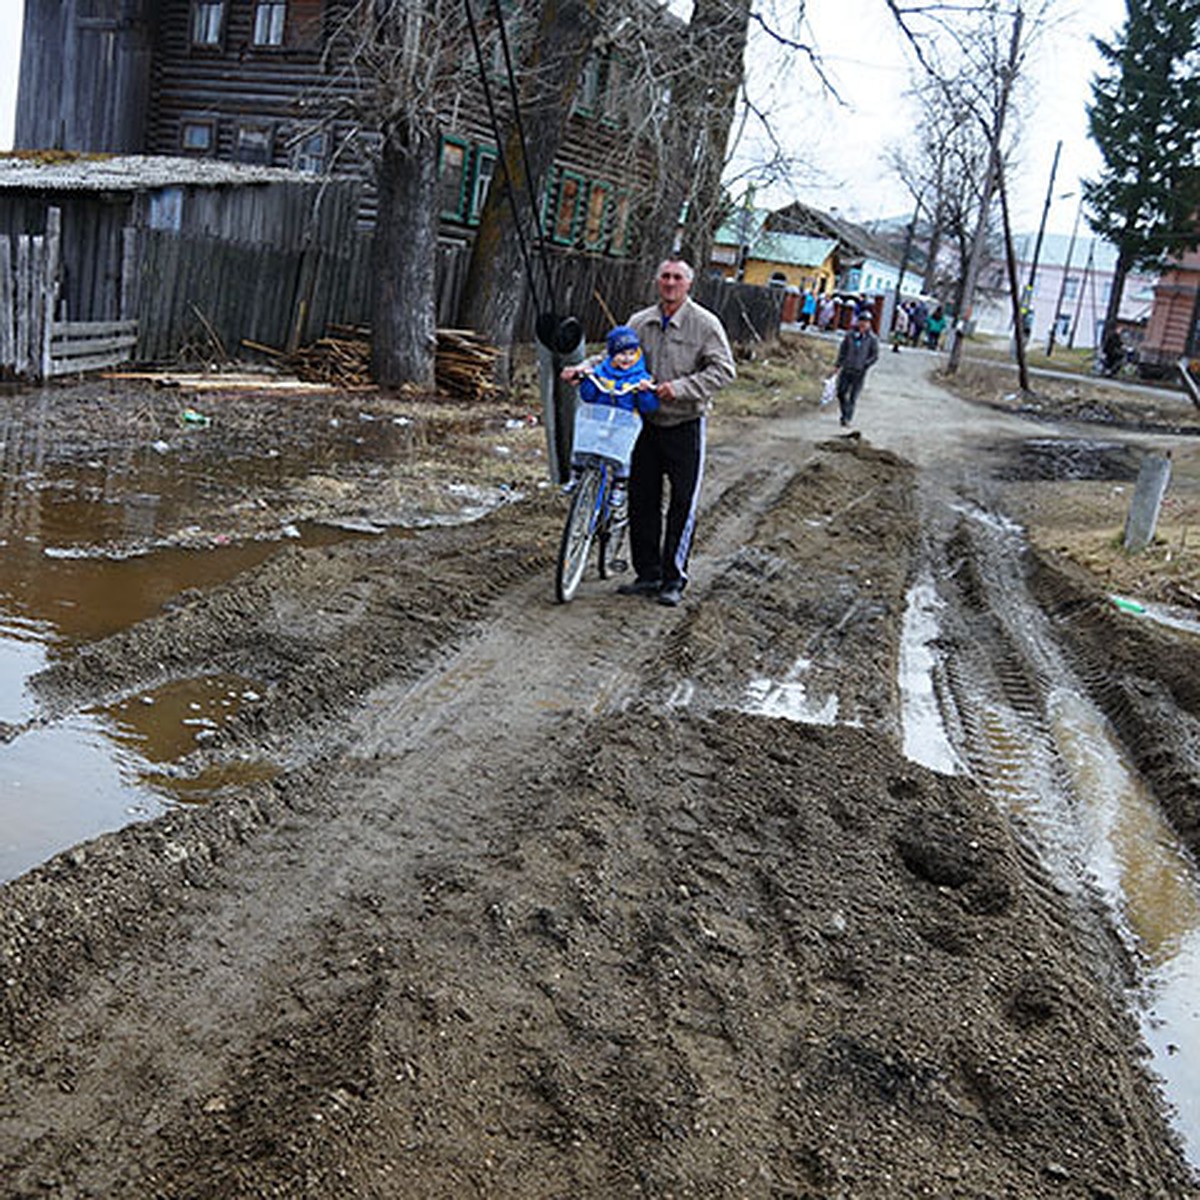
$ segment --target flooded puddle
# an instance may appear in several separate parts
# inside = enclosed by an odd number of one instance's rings
[[[1200,937],[1200,872],[1115,742],[1101,714],[1077,695],[1061,692],[1051,698],[1050,714],[1055,736],[1073,776],[1088,868],[1118,919],[1120,927],[1147,967],[1142,1032],[1154,1055],[1154,1069],[1164,1078],[1193,1162],[1200,1162]]]
[[[910,760],[945,774],[963,773],[964,767],[947,734],[933,682],[936,659],[933,647],[939,632],[937,614],[942,605],[931,580],[925,578],[913,585],[909,592],[903,620],[899,658],[899,680],[904,753]]]
[[[222,788],[270,777],[275,767],[263,762],[237,762],[192,774],[176,766],[264,690],[255,680],[220,677],[194,679],[47,724],[26,685],[31,676],[72,653],[77,645],[110,635],[160,611],[166,601],[190,590],[206,591],[267,560],[286,538],[310,547],[383,531],[281,525],[271,539],[238,542],[220,532],[188,527],[189,513],[198,505],[212,512],[214,498],[230,498],[227,511],[296,475],[310,475],[330,463],[386,458],[402,451],[415,436],[409,422],[376,420],[328,421],[314,445],[288,446],[290,431],[280,429],[279,446],[257,456],[222,453],[185,461],[178,452],[185,438],[206,436],[203,430],[149,429],[135,448],[115,449],[72,466],[46,465],[36,405],[22,422],[7,415],[0,421],[0,751],[0,881],[10,879],[78,841],[156,815],[174,804],[201,802]],[[203,550],[175,546],[180,531],[194,533]]]
[[[747,713],[790,720],[798,723],[831,726],[838,722],[839,708],[838,695],[831,694],[818,701],[810,696],[805,680],[811,669],[811,662],[802,659],[797,661],[782,680],[759,679],[751,681],[740,708]]]

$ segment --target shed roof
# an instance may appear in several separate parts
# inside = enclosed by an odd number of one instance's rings
[[[138,192],[173,186],[193,186],[208,187],[289,182],[316,182],[312,174],[278,168],[225,162],[214,159],[157,156],[54,155],[0,154],[0,190],[95,191],[121,191]]]
[[[750,247],[749,256],[758,260],[798,266],[820,266],[837,247],[837,240],[807,235],[767,231],[760,234]]]

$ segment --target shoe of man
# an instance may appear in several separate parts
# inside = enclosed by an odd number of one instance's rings
[[[658,592],[657,601],[660,605],[671,607],[676,607],[681,603],[682,597],[682,588],[677,584],[672,584],[664,587]]]
[[[625,595],[652,596],[660,592],[661,584],[659,580],[653,580],[636,579],[630,582],[619,585],[616,590],[618,594]]]

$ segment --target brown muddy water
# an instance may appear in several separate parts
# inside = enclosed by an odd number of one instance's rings
[[[224,678],[196,679],[52,722],[42,718],[26,684],[32,675],[73,652],[79,644],[107,636],[159,611],[165,601],[190,589],[209,589],[266,560],[285,538],[314,546],[354,536],[344,529],[281,524],[273,537],[240,543],[221,531],[188,525],[188,513],[202,500],[226,497],[230,508],[288,479],[335,463],[386,456],[406,434],[402,428],[365,420],[329,429],[317,445],[268,451],[265,458],[212,455],[186,460],[177,453],[181,436],[105,453],[73,465],[45,464],[36,431],[6,423],[0,448],[5,472],[0,498],[0,880],[8,880],[80,840],[150,817],[175,804],[202,801],[216,788],[271,771],[268,763],[242,763],[193,778],[174,766],[256,695],[256,680]]]

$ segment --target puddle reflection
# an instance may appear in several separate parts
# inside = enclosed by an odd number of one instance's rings
[[[0,880],[9,879],[78,841],[156,815],[171,804],[202,802],[219,789],[270,778],[276,769],[271,763],[241,762],[211,767],[193,776],[171,766],[199,747],[263,690],[257,681],[220,676],[188,681],[45,726],[37,724],[37,706],[26,686],[29,678],[82,643],[100,639],[150,617],[181,592],[209,590],[264,562],[281,548],[279,539],[221,544],[221,534],[207,535],[212,548],[153,547],[156,540],[187,535],[192,511],[228,509],[329,465],[391,458],[424,442],[406,422],[360,419],[324,421],[316,432],[279,428],[277,445],[265,455],[242,454],[208,437],[208,428],[164,428],[148,418],[138,430],[138,445],[99,450],[75,465],[47,464],[45,405],[35,397],[0,413]],[[305,546],[333,544],[361,534],[314,525],[279,530]]]
[[[1153,1052],[1155,1070],[1163,1077],[1192,1161],[1200,1162],[1200,1014],[1200,871],[1123,754],[1103,718],[1088,701],[1073,693],[1061,692],[1050,697],[1049,712],[1055,735],[1071,774],[1080,809],[1086,863],[1148,965],[1148,1006],[1143,1013],[1143,1032]]]

